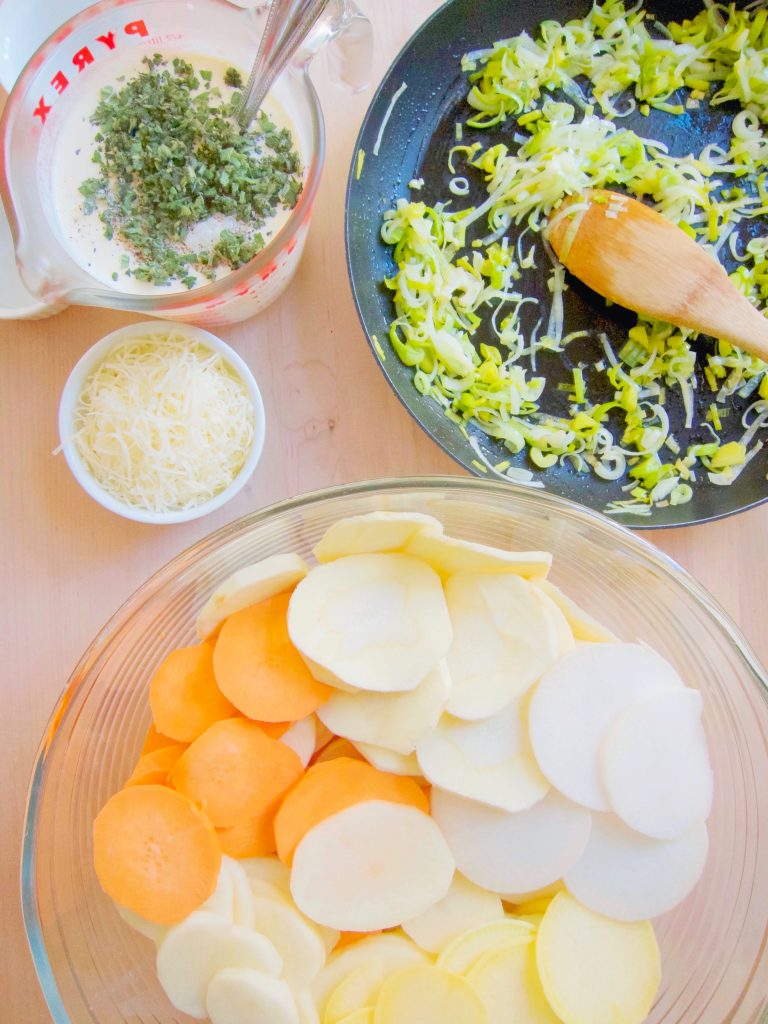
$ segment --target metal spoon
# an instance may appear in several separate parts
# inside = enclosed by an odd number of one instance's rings
[[[273,83],[313,27],[328,4],[329,0],[272,0],[266,24],[250,76],[244,91],[238,120],[243,129],[247,127],[255,116]]]

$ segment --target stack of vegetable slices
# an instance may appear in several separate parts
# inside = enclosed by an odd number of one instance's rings
[[[94,821],[94,868],[127,922],[158,943],[157,976],[171,1003],[187,1014],[219,1024],[438,1024],[495,1024],[513,1018],[540,1024],[640,1024],[651,1008],[660,980],[660,958],[650,919],[684,900],[704,870],[712,783],[698,691],[688,688],[665,660],[644,645],[621,642],[546,579],[552,560],[548,552],[511,552],[448,537],[437,519],[416,513],[373,513],[336,522],[319,542],[313,569],[296,554],[279,554],[233,574],[212,595],[198,617],[199,644],[170,652],[148,686],[153,721],[138,763],[122,790],[110,799]]]

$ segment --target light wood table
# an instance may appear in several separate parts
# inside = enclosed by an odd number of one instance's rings
[[[249,486],[230,505],[202,521],[167,528],[134,524],[104,511],[79,489],[61,457],[54,456],[58,397],[75,360],[99,337],[133,318],[119,313],[75,307],[47,321],[0,324],[0,413],[3,471],[0,486],[0,641],[3,695],[0,734],[0,845],[0,988],[3,1020],[13,1024],[43,1024],[49,1018],[37,985],[22,926],[18,897],[19,852],[28,778],[36,747],[51,709],[77,659],[102,624],[146,578],[178,552],[221,525],[271,502],[330,484],[387,476],[462,472],[420,430],[392,394],[370,354],[355,312],[347,280],[343,240],[344,188],[356,133],[372,93],[351,96],[330,85],[322,57],[313,75],[323,101],[328,131],[328,159],[306,252],[293,287],[258,319],[220,331],[252,367],[265,395],[268,435],[263,459]],[[742,628],[764,662],[768,662],[768,640],[764,611],[768,570],[768,505],[747,514],[707,526],[649,536],[707,586]],[[374,77],[377,82],[408,36],[438,5],[436,0],[362,0],[377,32]]]

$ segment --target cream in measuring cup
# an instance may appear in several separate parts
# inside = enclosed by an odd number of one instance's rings
[[[319,103],[307,73],[309,57],[321,45],[344,32],[354,37],[366,23],[350,0],[332,0],[307,49],[276,82],[267,105],[273,119],[291,130],[303,171],[302,191],[295,206],[264,225],[264,249],[242,266],[193,287],[158,287],[125,275],[121,257],[132,254],[118,250],[118,268],[112,262],[112,246],[88,233],[97,231],[99,212],[87,216],[94,224],[81,223],[77,209],[83,151],[92,135],[88,120],[103,86],[142,67],[143,58],[157,53],[191,59],[196,66],[220,75],[222,67],[249,68],[263,31],[264,17],[216,0],[106,0],[72,18],[40,48],[23,71],[10,96],[1,124],[4,173],[0,187],[13,232],[18,265],[27,288],[48,304],[78,303],[126,309],[151,315],[209,325],[231,323],[252,316],[279,295],[296,271],[305,242],[324,155],[324,131]],[[209,226],[200,225],[192,241],[202,247],[210,242]]]

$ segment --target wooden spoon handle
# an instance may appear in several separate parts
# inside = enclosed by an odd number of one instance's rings
[[[729,341],[768,362],[768,320],[736,288],[720,264],[683,231],[643,203],[619,193],[594,189],[583,196],[567,199],[551,218],[547,234],[551,245],[568,270],[601,295],[637,312]]]

